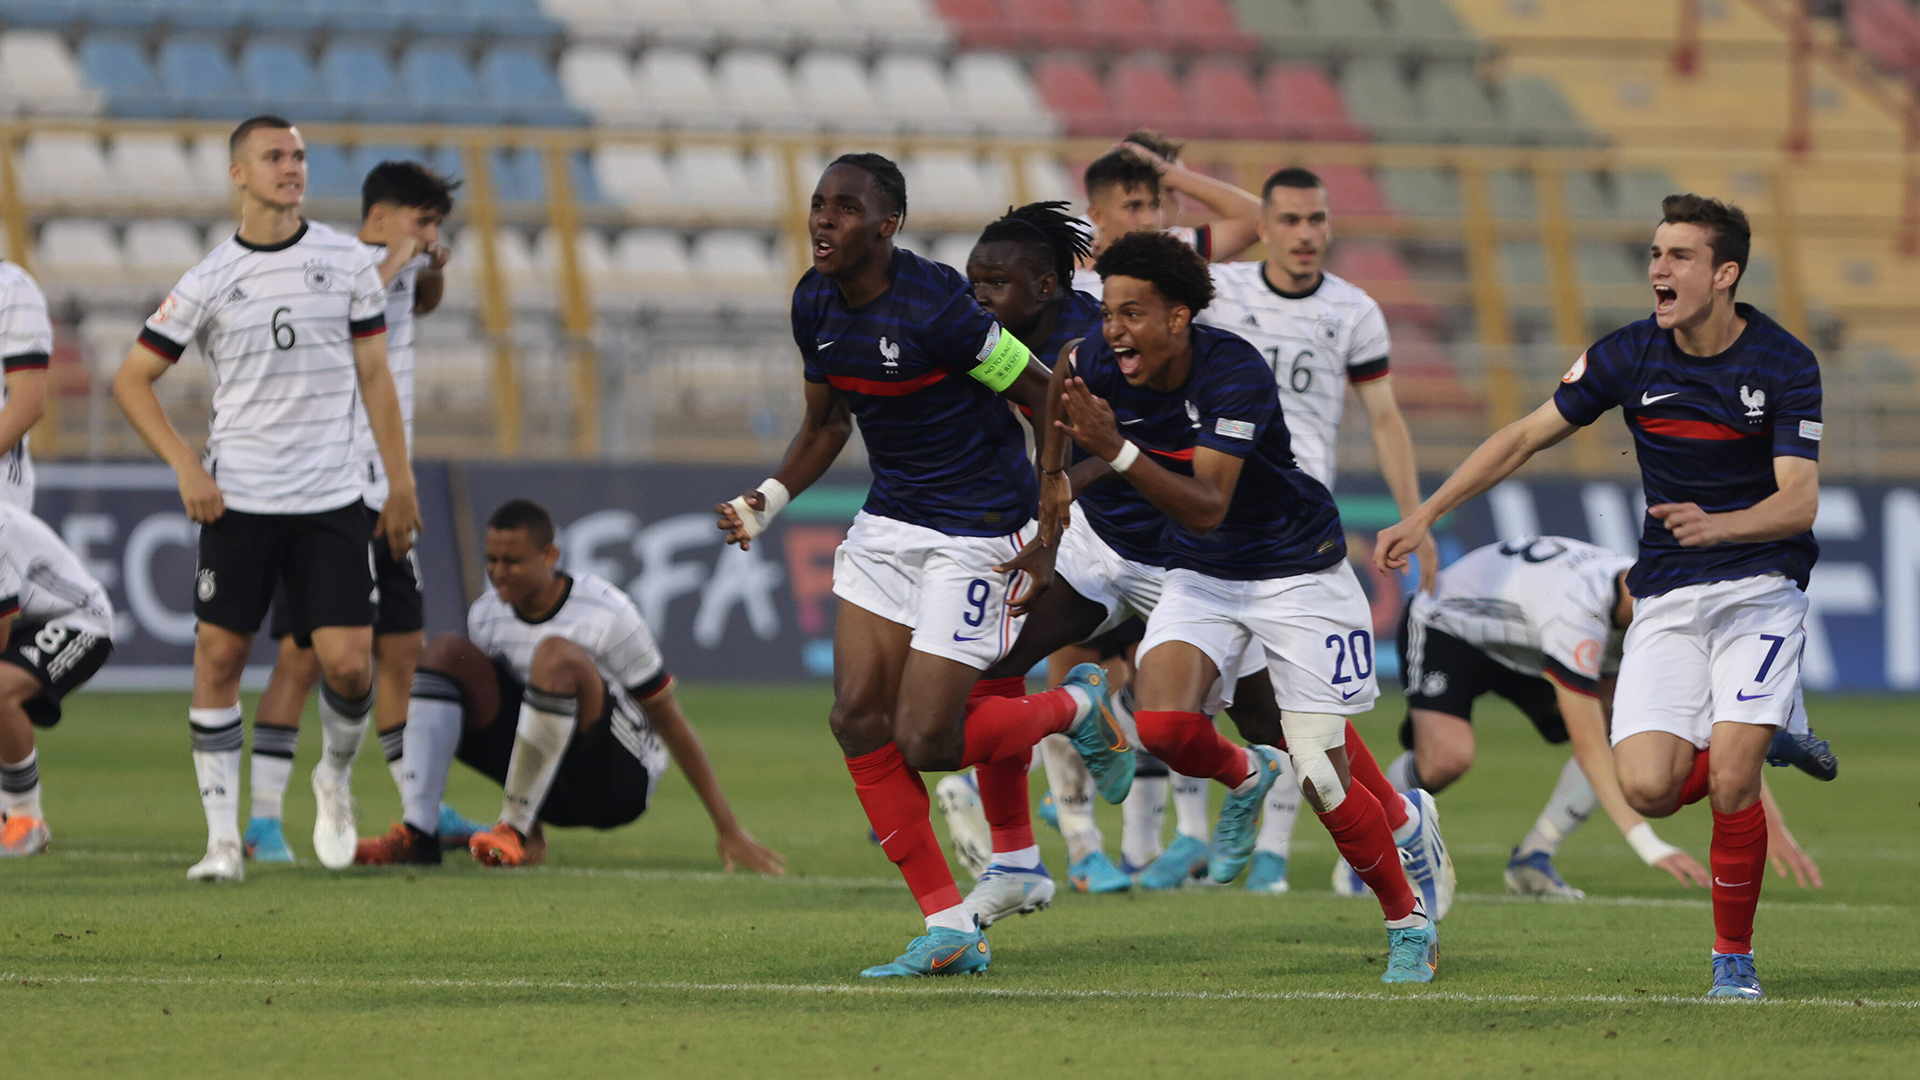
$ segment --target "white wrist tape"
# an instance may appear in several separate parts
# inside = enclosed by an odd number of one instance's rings
[[[757,537],[763,533],[774,518],[789,504],[791,497],[784,485],[775,478],[767,478],[756,489],[764,496],[765,510],[755,510],[750,507],[744,495],[731,500],[729,504],[735,509],[749,538]]]
[[[1628,843],[1645,864],[1651,867],[1656,865],[1662,860],[1680,850],[1676,847],[1661,840],[1655,833],[1649,823],[1643,821],[1625,834]]]
[[[1140,449],[1130,441],[1125,441],[1121,450],[1108,463],[1115,472],[1123,474],[1133,465],[1140,455]]]

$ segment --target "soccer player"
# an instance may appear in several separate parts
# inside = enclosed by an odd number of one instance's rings
[[[53,727],[61,718],[61,701],[95,675],[111,654],[114,617],[106,589],[86,572],[80,560],[47,525],[21,507],[0,501],[0,857],[28,856],[45,850],[52,838],[42,805],[34,727]]]
[[[411,453],[415,377],[414,318],[434,311],[442,298],[448,250],[439,241],[439,228],[453,207],[453,191],[460,185],[413,161],[383,161],[369,172],[362,184],[363,220],[357,236],[361,253],[374,261],[386,292],[387,354]],[[294,633],[285,589],[276,596],[270,631],[280,645],[275,668],[255,716],[250,775],[252,810],[243,839],[246,856],[262,862],[293,862],[281,823],[281,808],[296,748],[301,714],[320,672],[308,637]],[[374,644],[376,679],[374,724],[396,788],[404,788],[404,726],[413,670],[424,645],[424,606],[416,570],[417,552],[399,560],[382,538],[374,538],[373,557],[378,600]],[[356,415],[358,454],[362,460],[363,502],[373,515],[383,509],[389,485],[362,408]],[[447,807],[441,834],[472,827]]]
[[[1224,696],[1249,657],[1264,661],[1281,714],[1284,737],[1307,800],[1380,900],[1389,935],[1388,982],[1430,982],[1437,963],[1437,929],[1408,880],[1381,802],[1364,784],[1351,782],[1345,745],[1352,736],[1347,716],[1370,707],[1375,695],[1370,607],[1346,558],[1344,534],[1332,496],[1294,463],[1271,371],[1252,345],[1228,332],[1192,324],[1214,296],[1206,265],[1195,250],[1162,233],[1140,232],[1115,240],[1095,263],[1105,282],[1103,339],[1080,347],[1069,373],[1063,361],[1053,383],[1065,390],[1048,414],[1083,450],[1106,463],[1111,475],[1098,483],[1128,483],[1168,519],[1158,541],[1167,571],[1139,651],[1134,714],[1141,744],[1178,773],[1213,778],[1228,789],[1208,859],[1210,878],[1231,882],[1251,857],[1258,813],[1279,768],[1280,752],[1269,745],[1238,747],[1218,734],[1204,707]],[[1051,471],[1063,460],[1048,446],[1041,464]]]
[[[1328,195],[1320,178],[1306,168],[1290,167],[1278,170],[1263,183],[1258,233],[1267,253],[1264,261],[1218,262],[1212,268],[1215,300],[1197,320],[1233,332],[1254,344],[1273,370],[1298,466],[1330,490],[1334,486],[1338,432],[1349,385],[1366,412],[1379,469],[1402,516],[1413,512],[1420,500],[1416,466],[1407,426],[1396,401],[1390,372],[1388,326],[1377,302],[1358,286],[1324,269],[1332,232]],[[1285,770],[1270,792],[1246,886],[1251,891],[1280,895],[1289,889],[1287,863],[1301,795],[1295,778]],[[1144,884],[1177,883],[1199,868],[1206,817],[1205,787],[1183,778],[1174,785],[1178,834],[1170,858],[1141,876]],[[1429,540],[1418,554],[1423,586],[1429,588],[1438,565],[1437,550]],[[1351,876],[1346,867],[1336,864],[1336,875]]]
[[[1762,994],[1752,955],[1752,929],[1766,862],[1768,834],[1759,774],[1775,732],[1786,724],[1798,695],[1808,575],[1818,553],[1811,530],[1817,511],[1821,395],[1817,360],[1803,343],[1735,295],[1749,255],[1750,227],[1741,209],[1694,193],[1667,196],[1649,251],[1654,314],[1601,338],[1573,363],[1551,401],[1487,439],[1414,515],[1380,534],[1375,565],[1398,570],[1441,515],[1498,483],[1531,457],[1619,405],[1635,442],[1648,508],[1636,562],[1627,579],[1636,613],[1625,639],[1611,730],[1616,770],[1627,805],[1649,818],[1666,817],[1690,802],[1709,799],[1714,819],[1710,855],[1715,931],[1710,996],[1754,1000]]]
[[[0,260],[0,366],[4,366],[4,387],[0,392],[0,501],[31,512],[35,489],[34,469],[29,450],[28,432],[45,413],[49,359],[52,347],[52,333],[45,294],[23,267],[9,260]]]
[[[322,679],[323,760],[314,770],[316,855],[329,869],[350,865],[356,838],[346,772],[357,753],[372,708],[374,591],[369,542],[383,536],[394,558],[405,558],[421,526],[399,401],[385,358],[385,296],[376,266],[353,237],[300,217],[307,176],[304,141],[290,121],[263,115],[240,123],[230,137],[230,174],[242,201],[239,230],[183,276],[144,328],[114,380],[115,398],[142,439],[177,473],[186,514],[200,525],[195,583],[195,679],[190,713],[195,768],[209,829],[208,854],[187,871],[193,880],[240,881],[245,877],[237,812],[242,727],[239,684],[250,646],[278,586],[286,586],[294,631],[310,635]],[[153,385],[197,341],[213,371],[213,408],[204,460],[187,446],[160,405]],[[389,497],[376,523],[361,504],[366,473],[356,445],[356,405],[362,403],[389,482]]]
[[[1087,218],[1094,228],[1092,256],[1118,237],[1137,230],[1165,230],[1196,249],[1210,262],[1234,258],[1257,240],[1261,200],[1243,189],[1194,171],[1141,142],[1123,141],[1088,165],[1082,176],[1088,202]],[[1180,226],[1181,204],[1167,201],[1183,194],[1204,206],[1215,216],[1212,221],[1196,226]],[[1102,284],[1088,261],[1083,259],[1071,285],[1078,290],[1098,297]],[[1152,131],[1136,132],[1162,148],[1178,151],[1179,145]]]
[[[750,544],[791,498],[822,476],[859,422],[875,478],[866,502],[836,555],[835,702],[830,720],[872,828],[922,908],[927,930],[897,960],[862,972],[869,977],[957,974],[984,969],[991,959],[987,940],[965,907],[929,820],[930,800],[919,774],[1003,761],[1025,762],[1044,735],[1070,732],[1108,799],[1118,802],[1133,777],[1130,745],[1108,711],[1105,673],[1090,665],[1073,673],[1064,687],[1020,699],[970,694],[983,671],[1004,653],[1018,631],[1016,575],[1006,567],[1025,543],[1057,544],[1070,497],[1064,473],[1037,478],[1009,400],[1037,415],[1044,411],[1048,369],[977,304],[961,274],[896,247],[892,241],[907,213],[906,183],[894,163],[876,154],[847,154],[828,166],[812,195],[808,221],[813,265],[794,291],[793,330],[804,361],[806,408],[800,429],[774,477],[716,509],[728,543]],[[1014,854],[1023,865],[1038,866],[1037,846]]]
[[[644,813],[671,754],[713,818],[724,868],[783,874],[784,858],[757,842],[736,820],[697,735],[679,707],[655,640],[628,595],[602,577],[559,573],[554,523],[548,511],[528,499],[513,499],[499,506],[488,519],[484,543],[490,590],[469,608],[467,636],[441,635],[426,649],[414,678],[405,735],[409,768],[403,782],[404,817],[384,836],[359,841],[356,863],[439,865],[444,837],[436,836],[448,773],[456,758],[502,784],[505,793],[498,825],[474,833],[467,844],[474,860],[490,866],[536,866],[545,859],[544,824],[608,829],[630,823]]]

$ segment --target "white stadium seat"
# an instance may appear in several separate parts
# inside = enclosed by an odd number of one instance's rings
[[[697,0],[692,4],[695,20],[708,23],[721,43],[736,46],[784,49],[791,44],[791,29],[771,11],[766,0]]]
[[[889,53],[874,65],[873,88],[884,110],[904,128],[913,131],[940,133],[964,132],[970,128],[972,122],[957,114],[948,90],[946,74],[934,58],[915,54]]]
[[[766,0],[769,17],[785,30],[790,40],[801,47],[829,46],[842,48],[863,47],[869,39],[869,29],[855,19],[843,0]]]
[[[641,115],[653,122],[679,127],[703,128],[722,124],[723,117],[705,59],[695,53],[675,48],[655,48],[643,54],[636,65],[634,77]]]
[[[691,260],[695,274],[717,284],[764,289],[775,287],[776,277],[769,244],[766,237],[758,233],[739,230],[710,230],[697,235],[692,247]]]
[[[627,17],[643,36],[652,41],[703,49],[711,47],[715,38],[716,30],[711,21],[695,14],[700,0],[619,0],[628,12]]]
[[[589,44],[570,47],[561,57],[558,68],[561,83],[569,102],[585,110],[598,122],[605,124],[632,124],[644,122],[646,117],[634,79],[634,69],[623,50],[609,45]]]
[[[101,221],[85,219],[52,219],[43,224],[36,253],[37,265],[63,277],[76,278],[98,274],[117,276],[125,266],[121,251],[108,225]]]
[[[1078,189],[1066,170],[1058,159],[1044,153],[1032,153],[1025,158],[1023,171],[1027,189],[1027,196],[1030,201],[1043,201],[1060,200],[1075,204],[1078,199]]]
[[[764,159],[758,159],[751,165],[735,151],[724,147],[686,147],[670,158],[667,167],[675,205],[688,210],[718,212],[763,212],[770,215],[779,208],[778,195]]]
[[[590,278],[606,273],[613,268],[610,247],[606,234],[599,229],[581,228],[576,231],[576,251],[582,273]],[[558,288],[561,259],[557,246],[558,234],[550,227],[542,229],[535,241],[533,254],[535,267],[541,273],[550,277]]]
[[[939,236],[935,241],[927,257],[946,264],[965,274],[967,260],[978,240],[978,234],[952,233]]]
[[[20,159],[20,179],[26,195],[43,199],[98,198],[110,195],[112,186],[98,139],[89,134],[53,132],[29,134],[24,141]]]
[[[811,52],[800,58],[794,68],[794,82],[801,107],[820,129],[847,132],[875,132],[888,130],[896,125],[882,115],[863,65],[858,58],[847,54],[830,52]]]
[[[211,197],[224,198],[233,186],[229,171],[230,154],[226,135],[204,134],[194,138],[188,149],[189,166],[197,186]]]
[[[908,49],[937,53],[945,51],[951,45],[951,35],[944,21],[934,13],[928,0],[845,0],[855,24],[866,28],[876,44],[892,49]]]
[[[932,215],[972,216],[989,215],[997,217],[1008,203],[998,163],[980,161],[969,155],[953,151],[931,151],[908,157],[901,166],[907,181],[910,211]]]
[[[636,25],[634,12],[627,0],[540,0],[543,11],[563,24],[575,40],[591,39],[624,42],[631,40],[642,27]]]
[[[592,161],[599,188],[610,200],[629,206],[658,208],[671,203],[672,190],[664,162],[659,150],[646,146],[607,145],[593,151]]]
[[[761,130],[783,131],[811,129],[812,124],[801,112],[788,71],[781,60],[769,53],[750,50],[734,50],[721,56],[715,67],[715,84],[721,104],[737,126]]]
[[[628,229],[621,232],[613,244],[611,259],[616,272],[639,276],[653,276],[683,280],[692,274],[692,267],[683,238],[675,232],[659,229]]]
[[[100,112],[103,104],[103,94],[87,85],[65,40],[52,31],[16,30],[0,35],[0,96],[18,104],[22,112],[46,115],[90,115]]]
[[[176,136],[164,134],[119,134],[109,145],[107,160],[109,174],[120,195],[133,200],[150,199],[218,199],[224,192],[222,188],[209,188],[196,179],[184,145]]]
[[[200,262],[207,250],[200,247],[202,237],[198,230],[184,221],[157,219],[135,221],[127,227],[124,240],[125,260],[130,269],[144,276],[162,279],[169,285],[187,270]]]
[[[1010,56],[994,53],[965,53],[955,59],[952,73],[953,99],[960,114],[970,119],[983,133],[1009,135],[1049,135],[1057,133],[1057,124],[1045,107],[1024,68]]]

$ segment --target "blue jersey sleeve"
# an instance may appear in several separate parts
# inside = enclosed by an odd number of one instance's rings
[[[1593,423],[1619,402],[1613,391],[1607,338],[1582,353],[1562,378],[1561,384],[1555,391],[1554,400],[1561,414],[1569,423],[1583,427]]]
[[[804,277],[794,294],[791,315],[792,331],[795,343],[803,359],[803,372],[806,382],[823,383],[829,381],[818,363],[818,350],[814,336],[815,321],[809,304],[811,291],[807,281]]]
[[[1243,350],[1221,350],[1212,361],[1221,367],[1206,381],[1205,392],[1196,394],[1190,403],[1197,412],[1196,445],[1244,459],[1253,453],[1276,416],[1278,404],[1272,373],[1250,345]]]
[[[917,328],[918,343],[923,354],[958,373],[966,374],[986,358],[980,353],[997,325],[993,317],[978,305],[968,287],[951,291],[940,311]]]
[[[1823,432],[1822,415],[1822,395],[1818,365],[1809,355],[1803,364],[1797,366],[1780,390],[1780,399],[1773,415],[1773,448],[1775,456],[1799,456],[1817,461]]]

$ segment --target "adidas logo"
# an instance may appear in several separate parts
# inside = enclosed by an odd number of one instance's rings
[[[1244,325],[1257,328],[1260,324],[1258,318],[1253,314],[1250,313],[1244,316],[1243,321]]]
[[[244,301],[248,298],[241,287],[235,286],[227,296],[226,301],[229,303],[235,303]]]

